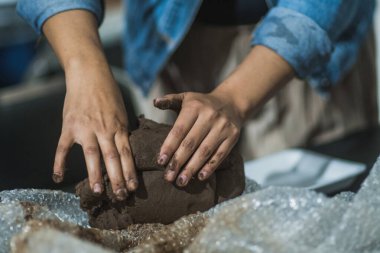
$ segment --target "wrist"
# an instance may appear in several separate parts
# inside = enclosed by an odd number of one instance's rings
[[[91,60],[94,58],[74,58],[65,66],[66,86],[66,90],[67,94],[91,94],[89,93],[99,94],[103,93],[109,95],[114,93],[118,88],[117,86],[110,68],[106,60]]]
[[[250,101],[236,92],[236,88],[235,90],[231,89],[231,86],[227,85],[224,85],[224,83],[220,84],[215,90],[210,93],[222,101],[223,101],[229,104],[234,111],[240,122],[243,123],[246,121],[249,116],[250,112],[251,105]]]
[[[230,102],[243,122],[247,120],[254,113],[270,98],[292,77],[294,73],[290,65],[273,51],[262,46],[255,46],[244,60],[231,75],[218,86],[214,92]]]
[[[103,68],[109,69],[109,67],[105,56],[104,56],[103,52],[96,52],[95,50],[91,50],[88,52],[79,52],[75,53],[71,56],[66,57],[62,62],[62,66],[64,70],[67,74],[93,70],[105,69]]]

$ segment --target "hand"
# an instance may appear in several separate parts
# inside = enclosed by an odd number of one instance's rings
[[[178,117],[172,129],[168,135],[161,148],[158,160],[159,165],[167,165],[165,173],[165,179],[172,182],[177,178],[176,182],[178,186],[186,186],[194,175],[198,173],[199,180],[206,180],[216,169],[226,157],[236,143],[240,133],[242,121],[237,112],[232,101],[226,95],[212,93],[204,94],[187,92],[185,93],[168,95],[154,100],[154,105],[161,109],[170,109],[179,112]]]
[[[65,160],[71,146],[75,143],[81,144],[84,152],[90,185],[94,193],[100,194],[104,189],[102,182],[101,159],[102,154],[113,191],[118,199],[123,200],[127,194],[127,189],[133,192],[137,187],[137,181],[127,131],[128,123],[124,104],[119,90],[114,80],[100,41],[98,30],[98,19],[88,10],[69,10],[57,14],[48,19],[43,26],[43,31],[55,52],[65,72],[67,92],[64,105],[62,130],[55,158],[53,179],[57,182],[62,181],[64,176]]]
[[[101,162],[101,156],[102,154],[114,193],[119,200],[125,199],[127,195],[127,190],[134,191],[137,187],[137,179],[130,147],[127,128],[128,124],[127,115],[121,94],[108,68],[100,68],[86,64],[85,68],[77,67],[72,71],[66,71],[67,93],[65,99],[63,114],[63,123],[62,130],[57,149],[55,158],[53,179],[57,182],[62,181],[64,176],[65,161],[68,153],[72,145],[76,143],[80,144],[83,148],[89,179],[90,185],[94,193],[99,194],[104,190],[102,179]]]

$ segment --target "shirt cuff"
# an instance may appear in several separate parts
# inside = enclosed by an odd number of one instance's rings
[[[332,43],[327,33],[315,22],[310,18],[300,13],[290,9],[281,7],[273,7],[264,19],[261,24],[255,32],[252,41],[252,45],[263,45],[273,50],[290,64],[300,78],[305,78],[313,73],[320,71],[322,67],[329,61],[333,48]]]
[[[42,27],[45,21],[52,16],[62,12],[70,10],[79,9],[86,10],[92,12],[96,17],[100,26],[103,19],[104,14],[103,1],[99,0],[38,0],[34,1],[26,0],[19,0],[17,4],[17,10],[18,14],[26,20],[38,34],[42,34]]]

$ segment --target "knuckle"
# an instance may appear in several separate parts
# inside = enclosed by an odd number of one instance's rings
[[[206,110],[208,111],[209,117],[213,120],[217,119],[221,117],[221,113],[218,111],[213,110],[211,109]]]
[[[211,159],[210,162],[209,160],[207,164],[210,171],[211,170],[213,169],[211,168],[215,168],[217,163],[217,162],[216,158]]]
[[[215,113],[217,113],[211,108],[207,106],[203,106],[202,109],[201,108],[203,114],[209,119],[213,119],[215,117]]]
[[[114,190],[115,189],[124,188],[125,186],[125,185],[121,178],[112,178],[111,180],[110,178],[111,184]]]
[[[96,129],[95,132],[99,134],[101,136],[105,136],[106,138],[110,138],[114,135],[113,134],[107,126],[103,124],[98,124],[95,129]]]
[[[196,99],[192,99],[194,100],[189,101],[189,107],[195,109],[202,107],[202,102]]]
[[[231,133],[232,137],[236,138],[239,137],[240,133],[240,131],[238,127],[234,126],[231,128]]]
[[[208,162],[207,163],[202,170],[208,174],[211,174],[216,170],[217,166],[217,161],[215,160],[211,160]]]
[[[123,146],[120,151],[120,154],[123,156],[131,157],[132,155],[132,153],[130,147],[126,146]]]
[[[174,135],[172,136],[179,138],[177,137],[182,137],[184,133],[184,126],[182,125],[176,125],[178,126],[174,126],[171,131],[171,135]]]
[[[223,116],[222,118],[221,116],[219,120],[221,125],[222,125],[222,129],[225,130],[223,129],[227,129],[231,127],[231,123],[227,117]]]
[[[193,151],[195,147],[195,143],[194,139],[190,138],[187,138],[183,140],[182,145],[184,148],[190,151]]]
[[[124,176],[126,181],[137,181],[137,177],[134,170],[133,170],[128,169],[124,171]]]
[[[105,152],[104,157],[105,159],[110,160],[114,160],[119,158],[119,154],[116,150],[113,150]]]
[[[88,146],[84,148],[84,151],[85,155],[95,155],[97,154],[99,149],[98,148],[97,146]]]
[[[205,145],[206,146],[202,146],[200,150],[200,153],[202,157],[209,157],[211,154],[211,150],[209,146]]]
[[[225,155],[226,153],[224,151],[220,151],[216,153],[215,157],[216,158],[212,160],[209,162],[214,161],[215,161],[216,164],[218,162],[216,161],[221,161]]]
[[[128,136],[129,134],[128,129],[125,125],[121,124],[122,125],[117,126],[117,131],[115,131],[122,134],[126,134]]]

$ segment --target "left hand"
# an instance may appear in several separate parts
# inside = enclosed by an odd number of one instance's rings
[[[161,148],[158,158],[159,165],[167,165],[165,173],[165,179],[170,182],[176,180],[176,184],[182,187],[187,185],[192,177],[198,173],[199,180],[205,180],[214,172],[229,153],[238,140],[242,124],[242,120],[233,102],[228,94],[215,94],[213,93],[205,94],[189,92],[178,94],[171,94],[154,100],[154,106],[164,110],[169,109],[179,112],[178,117],[172,129],[168,135]]]

